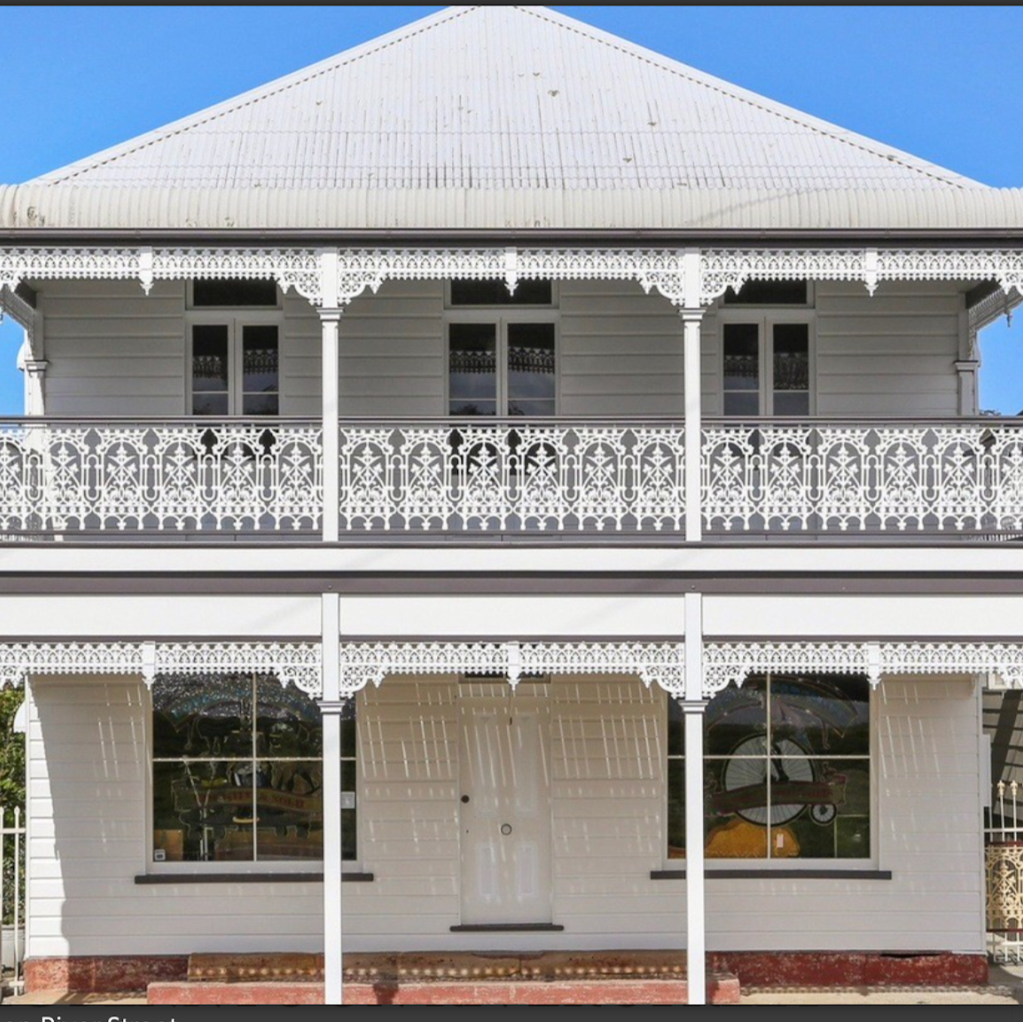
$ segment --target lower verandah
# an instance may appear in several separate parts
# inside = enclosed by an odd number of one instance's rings
[[[675,834],[684,833],[670,778],[679,761],[666,694],[628,677],[557,677],[542,685],[525,680],[514,695],[503,685],[452,678],[392,679],[358,696],[355,760],[342,774],[354,778],[357,810],[347,812],[349,869],[363,876],[344,886],[344,943],[350,952],[681,949],[685,932],[684,880],[652,877],[681,866]],[[818,783],[831,792],[793,818],[791,806],[768,807],[736,796],[734,777],[713,802],[721,818],[708,823],[708,849],[747,856],[740,861],[708,859],[708,869],[786,870],[785,877],[714,877],[708,881],[707,942],[709,951],[934,951],[979,954],[984,950],[979,697],[972,679],[889,678],[870,697],[869,770],[857,759],[856,717],[829,724],[832,762],[819,778],[798,754],[772,775],[776,784]],[[323,950],[323,885],[306,877],[261,882],[139,884],[138,877],[176,871],[319,870],[316,828],[252,825],[252,803],[232,805],[202,853],[185,819],[180,837],[169,835],[154,752],[153,697],[141,681],[88,677],[34,679],[29,720],[29,958]],[[512,874],[486,870],[489,855],[471,833],[489,820],[523,851]],[[294,799],[278,797],[277,812],[302,813],[302,786],[316,783],[315,759],[279,772]],[[275,856],[301,849],[306,859],[253,865],[242,835],[250,824]],[[490,922],[550,924],[544,932],[461,932],[454,928]],[[253,767],[220,771],[237,788],[274,753],[253,738]],[[869,870],[873,878],[792,877],[802,867]],[[534,722],[495,739],[506,706]],[[750,741],[739,733],[751,717],[747,708],[733,716],[728,748]],[[819,854],[829,840],[842,858],[807,860],[803,846]],[[196,854],[214,855],[221,846],[220,861],[188,864],[177,860]],[[828,798],[837,804],[842,833],[835,839]],[[508,742],[496,759],[480,749]],[[721,787],[721,763],[707,769]],[[862,782],[869,773],[865,822]],[[515,897],[503,897],[504,883],[515,885]],[[768,845],[783,863],[766,861]]]

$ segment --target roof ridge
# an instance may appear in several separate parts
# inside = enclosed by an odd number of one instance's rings
[[[516,6],[515,9],[606,46],[628,56],[647,62],[664,70],[756,109],[808,129],[820,135],[874,156],[889,160],[932,179],[957,187],[973,186],[986,187],[981,183],[895,147],[856,132],[843,129],[838,125],[748,90],[644,46],[543,6]]]
[[[230,114],[265,99],[301,85],[346,64],[358,61],[478,10],[485,9],[484,5],[451,6],[380,36],[371,39],[245,92],[165,125],[41,175],[25,183],[62,184],[88,171],[113,162],[193,128]]]

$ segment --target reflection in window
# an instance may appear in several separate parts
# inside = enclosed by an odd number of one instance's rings
[[[449,398],[450,414],[456,416],[497,416],[497,329],[495,324],[451,324],[449,336]]]
[[[195,325],[192,332],[192,387],[193,415],[229,415],[229,335],[227,325]]]
[[[710,702],[705,717],[705,849],[708,859],[861,859],[870,857],[869,683],[862,677],[807,677],[773,675],[750,678],[742,688],[727,689]],[[681,712],[672,700],[669,719],[668,768],[668,858],[685,858],[684,724]]]
[[[153,687],[153,811],[154,860],[158,862],[240,862],[321,859],[323,843],[321,715],[315,700],[294,687],[283,688],[275,678],[266,676],[214,676],[208,679],[159,675]],[[355,720],[353,707],[342,723],[342,772],[344,788],[355,799]],[[356,858],[355,808],[342,811],[344,858]]]
[[[805,324],[776,324],[773,329],[773,409],[776,416],[807,416],[810,412],[810,381],[809,326]]]
[[[756,324],[727,324],[724,329],[724,414],[731,416],[758,416],[760,412],[760,366],[759,329]]]
[[[552,323],[513,323],[508,325],[508,414],[512,416],[553,417],[556,413],[556,378],[555,329]]]
[[[277,326],[261,326],[245,325],[242,331],[242,414],[247,415],[277,415],[279,411],[279,347]]]

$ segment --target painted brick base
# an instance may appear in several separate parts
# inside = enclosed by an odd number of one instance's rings
[[[987,956],[959,954],[916,954],[820,953],[803,952],[779,953],[734,952],[710,954],[709,969],[737,975],[743,990],[794,987],[826,988],[835,987],[943,986],[979,986],[987,983],[989,974]]]
[[[978,986],[988,982],[988,965],[984,955],[943,954],[779,953],[712,953],[709,965],[712,974],[736,976],[743,989],[795,987]],[[114,993],[145,990],[152,983],[181,983],[190,979],[188,956],[34,958],[25,963],[26,992],[54,990],[82,993]],[[683,952],[582,953],[570,956],[507,956],[508,960],[488,962],[494,983],[503,981],[499,966],[509,966],[503,974],[535,978],[551,976],[544,985],[561,982],[566,963],[580,982],[612,981],[628,960],[672,962],[672,970],[646,968],[643,981],[680,982],[669,976],[684,969]],[[479,960],[479,955],[346,956],[353,980],[380,974],[380,983],[362,982],[369,991],[394,987],[388,976],[414,976],[416,968],[426,968],[442,959],[449,966],[434,970],[435,982],[460,975],[449,970],[455,959]],[[296,973],[290,956],[260,956],[258,978],[285,981],[308,977]],[[194,980],[216,980],[228,978],[218,971],[190,977]],[[482,976],[469,985],[488,985],[491,981]],[[233,956],[252,967],[249,956]],[[253,973],[241,974],[230,978],[245,980]],[[574,966],[583,966],[581,975]]]
[[[144,991],[151,982],[186,980],[188,973],[188,956],[137,956],[85,957],[77,956],[64,958],[39,958],[27,960],[24,965],[24,974],[27,993],[49,990],[88,993],[111,993]]]
[[[399,984],[346,984],[344,993],[346,1005],[660,1005],[683,1005],[688,997],[684,980],[582,980],[562,982],[439,982]],[[157,983],[148,988],[147,1002],[152,1005],[306,1005],[323,1003],[323,985],[310,983]],[[717,977],[708,984],[708,1002],[717,1005],[737,1005],[740,1000],[739,982],[733,977]]]

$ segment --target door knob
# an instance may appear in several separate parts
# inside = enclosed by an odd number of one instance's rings
[[[461,798],[461,803],[464,804],[469,804],[470,802],[470,797],[467,795],[463,795]]]
[[[512,826],[508,824],[504,824],[501,828],[501,834],[504,836],[509,836],[512,834],[513,830]]]

